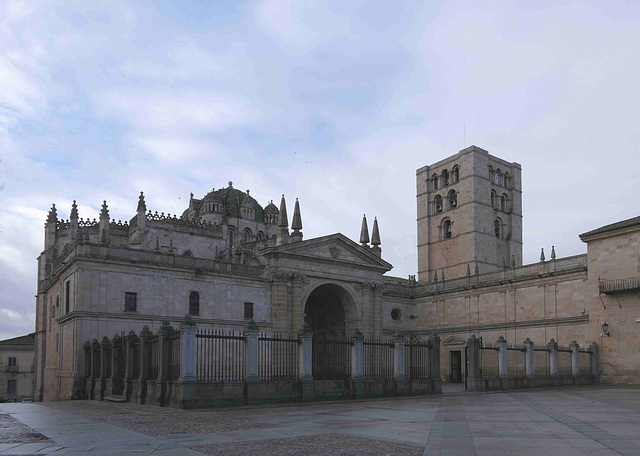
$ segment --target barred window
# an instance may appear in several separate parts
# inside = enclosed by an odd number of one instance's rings
[[[199,293],[195,291],[191,291],[189,295],[189,314],[192,315],[199,315]]]
[[[16,393],[16,380],[8,380],[7,385],[7,394],[10,395],[15,395]]]
[[[244,318],[247,319],[252,319],[254,316],[253,307],[253,303],[247,302],[245,302],[244,305]]]
[[[125,305],[124,310],[128,312],[136,312],[137,310],[137,293],[127,292],[125,292]]]

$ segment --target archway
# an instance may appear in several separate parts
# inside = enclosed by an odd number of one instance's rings
[[[309,326],[315,337],[332,339],[339,338],[343,338],[351,333],[355,328],[355,305],[352,298],[346,289],[336,284],[323,284],[314,289],[309,296],[306,301],[304,310],[305,314],[304,320]]]

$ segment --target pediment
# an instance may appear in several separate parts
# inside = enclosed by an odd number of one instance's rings
[[[361,246],[340,233],[335,234],[265,249],[261,253],[267,258],[272,255],[294,257],[304,260],[304,258],[341,263],[348,263],[355,266],[360,265],[388,271],[392,269],[392,265],[379,257],[365,247]]]
[[[454,336],[451,336],[443,342],[443,345],[464,345],[465,343],[464,341]]]

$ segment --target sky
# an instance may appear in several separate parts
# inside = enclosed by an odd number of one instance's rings
[[[402,278],[417,271],[415,171],[473,144],[522,165],[524,263],[533,263],[554,244],[558,257],[587,253],[577,235],[600,226],[639,215],[640,173],[639,77],[640,1],[401,1],[186,0],[154,1],[0,1],[0,185],[0,340],[34,331],[37,257],[44,247],[44,221],[53,202],[60,217],[68,218],[73,199],[77,200],[80,217],[97,218],[102,200],[107,200],[112,218],[128,220],[135,215],[138,193],[144,190],[148,209],[179,214],[187,207],[190,191],[198,198],[233,181],[234,188],[246,190],[263,205],[285,194],[291,215],[296,196],[300,200],[305,239],[340,232],[358,242],[362,215],[379,220],[383,257],[395,266],[391,274]]]

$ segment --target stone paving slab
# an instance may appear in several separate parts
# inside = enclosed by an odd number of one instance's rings
[[[0,414],[6,414],[48,439],[46,443],[0,444],[0,454],[120,455],[191,456],[204,454],[319,455],[385,454],[398,455],[551,455],[574,456],[640,455],[640,393],[637,389],[599,388],[590,387],[497,393],[473,393],[436,397],[339,403],[186,411],[128,404],[108,404],[86,401],[45,406],[41,404],[0,404]]]

